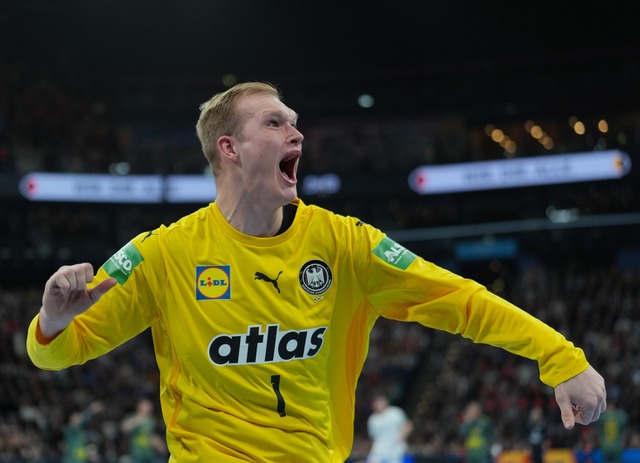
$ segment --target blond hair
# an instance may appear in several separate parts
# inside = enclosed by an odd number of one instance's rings
[[[220,166],[220,156],[217,146],[217,141],[222,135],[238,136],[243,122],[236,111],[236,105],[239,99],[248,95],[263,93],[275,96],[281,100],[280,91],[272,84],[260,82],[248,82],[238,84],[223,92],[217,94],[199,106],[200,114],[196,127],[196,131],[204,154],[209,163],[214,177],[218,174]]]

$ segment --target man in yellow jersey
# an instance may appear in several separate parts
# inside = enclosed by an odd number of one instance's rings
[[[353,438],[354,402],[357,381],[367,354],[370,331],[378,317],[415,322],[496,346],[538,362],[541,381],[554,388],[565,428],[596,421],[607,405],[604,380],[587,361],[583,352],[555,330],[479,285],[424,260],[365,222],[304,203],[297,196],[297,166],[302,153],[303,136],[296,127],[297,114],[282,102],[277,88],[264,83],[242,83],[204,102],[196,130],[217,182],[216,201],[170,225],[140,234],[117,251],[96,273],[88,262],[62,267],[45,283],[42,307],[29,326],[27,346],[30,357],[39,368],[59,370],[103,355],[150,327],[161,378],[159,390],[171,462],[343,462],[348,458]]]

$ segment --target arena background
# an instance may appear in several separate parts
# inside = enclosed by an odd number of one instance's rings
[[[300,127],[305,136],[300,195],[305,200],[372,223],[425,258],[479,281],[561,330],[582,347],[609,384],[609,397],[630,416],[624,435],[627,461],[639,461],[640,384],[640,206],[639,202],[640,130],[640,36],[628,3],[610,2],[589,9],[579,4],[500,2],[414,2],[102,1],[3,0],[0,4],[0,279],[0,462],[59,462],[70,412],[85,409],[97,400],[108,406],[87,423],[90,461],[126,461],[130,448],[118,425],[142,397],[156,398],[157,375],[147,334],[95,362],[61,373],[38,372],[24,355],[24,332],[39,306],[43,282],[62,264],[86,260],[98,266],[137,233],[176,219],[207,201],[139,203],[31,200],[20,187],[34,173],[135,175],[206,175],[207,168],[194,131],[199,104],[235,81],[267,80],[280,86],[287,104],[300,114]],[[579,461],[601,461],[595,426],[562,430],[551,390],[538,382],[535,364],[422,327],[381,321],[372,335],[371,352],[359,384],[353,462],[366,456],[366,421],[373,392],[384,391],[415,420],[410,450],[417,461],[463,461],[464,450],[458,432],[461,410],[468,401],[478,398],[494,421],[497,453],[528,449],[524,427],[530,407],[538,403],[547,411],[549,448],[566,449]],[[416,167],[580,153],[606,153],[614,149],[628,154],[630,170],[617,178],[420,196],[409,187],[408,176]],[[528,122],[536,123],[552,141],[545,146],[530,133]],[[499,129],[516,145],[498,144],[489,129]],[[584,124],[584,133],[575,127],[576,119]]]

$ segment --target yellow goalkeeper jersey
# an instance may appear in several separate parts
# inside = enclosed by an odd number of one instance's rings
[[[297,199],[297,213],[290,228],[275,237],[255,237],[242,234],[227,223],[214,202],[172,224],[138,235],[107,261],[98,271],[94,284],[112,275],[119,283],[46,345],[37,340],[37,315],[29,327],[27,347],[34,364],[45,369],[61,369],[102,355],[150,327],[160,374],[160,397],[172,462],[279,462],[294,463],[345,462],[352,447],[356,384],[368,351],[370,331],[378,317],[415,322],[496,346],[539,362],[541,380],[552,387],[588,368],[583,352],[553,329],[475,283],[428,262],[386,236],[383,232],[357,219],[335,214]]]

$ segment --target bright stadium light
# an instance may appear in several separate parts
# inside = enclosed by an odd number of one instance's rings
[[[371,108],[374,104],[374,99],[371,95],[367,94],[363,94],[358,97],[358,105],[363,108]]]

